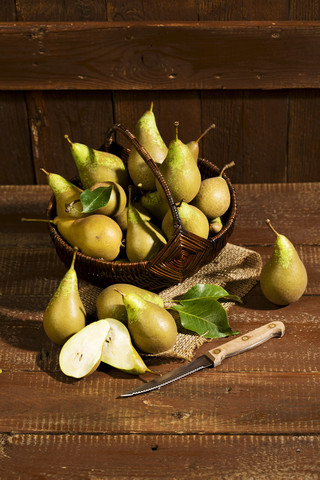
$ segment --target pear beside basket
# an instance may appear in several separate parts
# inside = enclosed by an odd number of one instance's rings
[[[165,192],[173,217],[175,233],[157,255],[150,260],[132,263],[124,261],[107,261],[90,257],[78,251],[75,267],[79,277],[95,285],[103,288],[114,283],[129,283],[149,290],[156,291],[180,283],[195,273],[203,266],[213,261],[226,244],[234,228],[236,212],[236,195],[233,187],[228,177],[224,173],[223,175],[229,186],[231,201],[229,209],[222,217],[223,227],[221,231],[208,239],[202,238],[183,229],[180,220],[177,209],[167,184],[157,166],[148,153],[141,145],[130,131],[119,124],[115,124],[107,131],[105,143],[102,149],[119,156],[126,163],[130,150],[115,142],[112,138],[115,132],[120,132],[126,136],[152,170]],[[54,224],[49,223],[49,232],[57,253],[68,269],[72,261],[73,249],[62,237]],[[199,158],[198,165],[203,179],[219,175],[220,171],[215,165],[205,159]],[[47,207],[47,219],[53,219],[56,214],[56,205],[54,196],[52,196]]]

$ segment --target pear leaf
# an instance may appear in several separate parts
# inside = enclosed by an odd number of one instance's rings
[[[234,301],[242,302],[239,297],[230,294],[221,287],[217,285],[203,284],[199,284],[190,288],[177,303],[169,307],[179,313],[182,326],[188,330],[193,331],[206,338],[219,338],[238,334],[238,331],[233,331],[230,326],[225,308],[221,304],[218,300],[222,298]]]
[[[221,286],[212,284],[197,284],[189,289],[182,298],[182,300],[187,301],[187,300],[192,301],[198,298],[204,298],[209,297],[217,300],[220,299],[225,299],[236,302],[242,303],[241,298],[235,295],[231,295],[224,289]]]
[[[83,207],[83,213],[91,213],[102,207],[106,206],[109,201],[113,186],[106,186],[106,187],[102,186],[97,188],[92,191],[88,189],[84,190],[79,197]]]

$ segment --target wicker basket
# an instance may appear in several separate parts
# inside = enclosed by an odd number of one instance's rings
[[[202,238],[183,229],[181,223],[176,206],[166,182],[156,165],[148,153],[139,143],[132,133],[119,124],[115,124],[107,131],[105,144],[100,148],[118,155],[126,163],[130,150],[115,142],[112,138],[115,132],[120,132],[128,138],[152,170],[165,192],[173,217],[175,233],[157,255],[150,260],[132,263],[115,261],[107,261],[93,258],[78,252],[76,262],[76,270],[79,277],[93,284],[104,288],[111,283],[130,283],[146,289],[156,291],[181,282],[195,273],[203,266],[213,260],[219,253],[225,245],[233,230],[236,213],[236,195],[233,187],[228,177],[224,173],[223,175],[229,186],[231,197],[230,207],[223,217],[223,229],[214,236],[207,239]],[[54,224],[49,223],[49,231],[57,253],[61,260],[69,267],[73,256],[73,248],[62,238]],[[199,158],[198,165],[203,179],[219,175],[219,169],[209,161]],[[47,217],[52,220],[56,214],[55,198],[52,196],[47,208]]]

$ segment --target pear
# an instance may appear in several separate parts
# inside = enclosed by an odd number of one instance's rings
[[[126,206],[122,212],[117,215],[114,216],[113,219],[118,224],[124,234],[127,230],[127,225],[128,207]]]
[[[170,142],[168,153],[164,161],[159,167],[160,171],[167,183],[175,203],[178,203],[183,200],[188,203],[196,196],[199,190],[201,182],[201,173],[188,146],[181,141],[178,137],[178,130],[179,122],[175,122],[176,132],[175,139]],[[156,181],[156,187],[162,198],[166,198],[165,192],[157,179]]]
[[[195,161],[197,162],[199,155],[199,143],[202,138],[212,129],[215,128],[215,124],[211,124],[199,137],[197,140],[188,142],[187,145],[190,150]]]
[[[42,168],[41,169],[46,175],[48,184],[52,190],[55,196],[56,202],[56,211],[58,216],[63,217],[73,217],[78,218],[86,216],[82,211],[82,206],[79,202],[81,193],[84,191],[60,175],[58,174],[48,172]],[[68,208],[68,204],[74,204],[73,208]]]
[[[136,262],[149,260],[156,255],[167,242],[163,234],[159,228],[149,221],[144,218],[135,206],[129,203],[128,208],[128,219],[126,237],[126,254],[130,262]]]
[[[220,217],[217,217],[209,221],[209,229],[210,235],[214,235],[218,233],[222,230],[223,226],[223,225],[222,221]]]
[[[97,315],[99,319],[111,317],[117,319],[127,325],[127,316],[126,309],[123,303],[122,294],[119,293],[119,289],[123,294],[132,293],[139,294],[142,298],[158,305],[164,307],[164,303],[161,297],[155,293],[131,284],[120,283],[116,284],[110,285],[101,291],[96,300]]]
[[[223,215],[229,208],[231,199],[229,187],[222,175],[226,169],[235,165],[235,163],[231,162],[222,169],[219,176],[209,178],[202,180],[200,188],[198,193],[191,203],[202,211],[206,215],[209,220]]]
[[[129,182],[127,170],[121,158],[108,152],[99,151],[79,143],[73,143],[66,134],[65,137],[71,145],[71,152],[78,170],[79,176],[83,187],[86,189],[90,188],[95,183],[111,181],[119,184],[125,188]]]
[[[113,217],[113,218],[119,225],[122,231],[125,232],[127,231],[128,219],[128,207],[126,206],[124,210],[119,214]],[[151,219],[151,214],[139,201],[135,201],[131,203],[139,212],[141,215],[143,219],[150,221]]]
[[[138,141],[147,151],[155,163],[159,165],[163,162],[167,154],[168,149],[161,136],[158,129],[153,111],[153,103],[151,103],[150,109],[145,112],[136,124],[134,133]],[[141,184],[141,188],[144,190],[155,190],[155,178],[154,174],[150,168],[134,147],[132,147],[128,159],[128,170],[133,183],[137,186]]]
[[[150,191],[145,193],[141,196],[140,201],[141,205],[147,209],[151,213],[153,217],[159,221],[162,221],[164,216],[169,209],[169,205],[167,199],[162,198],[158,190]]]
[[[101,319],[86,326],[67,340],[60,351],[59,360],[59,364],[62,371],[65,375],[76,378],[81,378],[87,376],[95,371],[100,364],[104,344],[110,329],[110,325],[107,319]]]
[[[169,312],[164,308],[146,300],[134,293],[128,293],[123,296],[123,301],[127,311],[128,321],[128,328],[135,345],[139,350],[146,353],[155,354],[164,352],[170,350],[175,344],[177,337],[177,328],[175,320]]]
[[[119,255],[122,238],[122,231],[118,224],[112,219],[104,215],[97,214],[93,214],[87,217],[76,219],[68,219],[57,217],[51,222],[56,224],[60,233],[70,245],[78,247],[83,254],[96,258],[101,258],[108,261],[114,260]]]
[[[273,227],[269,219],[266,222],[276,236],[273,253],[271,257],[264,266],[261,271],[260,282],[261,289],[264,295],[268,300],[277,305],[288,305],[298,300],[303,294],[306,288],[308,279],[306,269],[297,252],[293,244],[283,235],[278,233]]]
[[[209,222],[207,218],[203,212],[196,207],[187,203],[183,201],[177,205],[178,214],[180,218],[182,227],[186,230],[195,234],[203,238],[207,239],[209,234]],[[168,210],[163,219],[161,227],[162,230],[165,234],[168,240],[174,233],[173,218],[171,210]]]
[[[71,336],[80,330],[85,326],[86,312],[80,297],[78,287],[78,281],[76,272],[74,267],[76,256],[76,250],[75,250],[70,268],[66,273],[60,283],[55,293],[51,299],[44,313],[43,322],[44,329],[48,337],[54,342],[61,345]]]
[[[112,186],[111,194],[107,205],[96,210],[94,213],[108,216],[113,217],[121,214],[124,210],[126,206],[127,202],[127,197],[125,191],[122,186],[115,182],[100,182],[96,183],[88,189],[92,191],[100,187],[105,187]]]
[[[140,375],[151,371],[145,364],[141,357],[133,346],[131,340],[130,334],[126,326],[118,320],[111,318],[106,318],[110,325],[110,329],[103,345],[101,361],[115,368],[130,374],[136,375]]]

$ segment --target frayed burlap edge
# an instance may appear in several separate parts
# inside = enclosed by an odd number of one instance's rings
[[[262,260],[258,253],[248,249],[228,243],[222,250],[215,260],[203,267],[195,274],[181,283],[168,288],[158,294],[167,302],[180,297],[193,286],[199,284],[214,284],[219,285],[227,290],[229,294],[236,295],[242,298],[257,284],[260,274],[262,266]],[[184,330],[181,326],[177,312],[172,312],[178,325],[178,335],[176,343],[170,351],[157,355],[162,357],[186,360],[191,360],[196,350],[208,340],[198,335]],[[102,289],[82,281],[78,283],[80,294],[87,312],[92,317],[96,317],[96,299]],[[228,311],[234,303],[226,302],[222,306]]]

